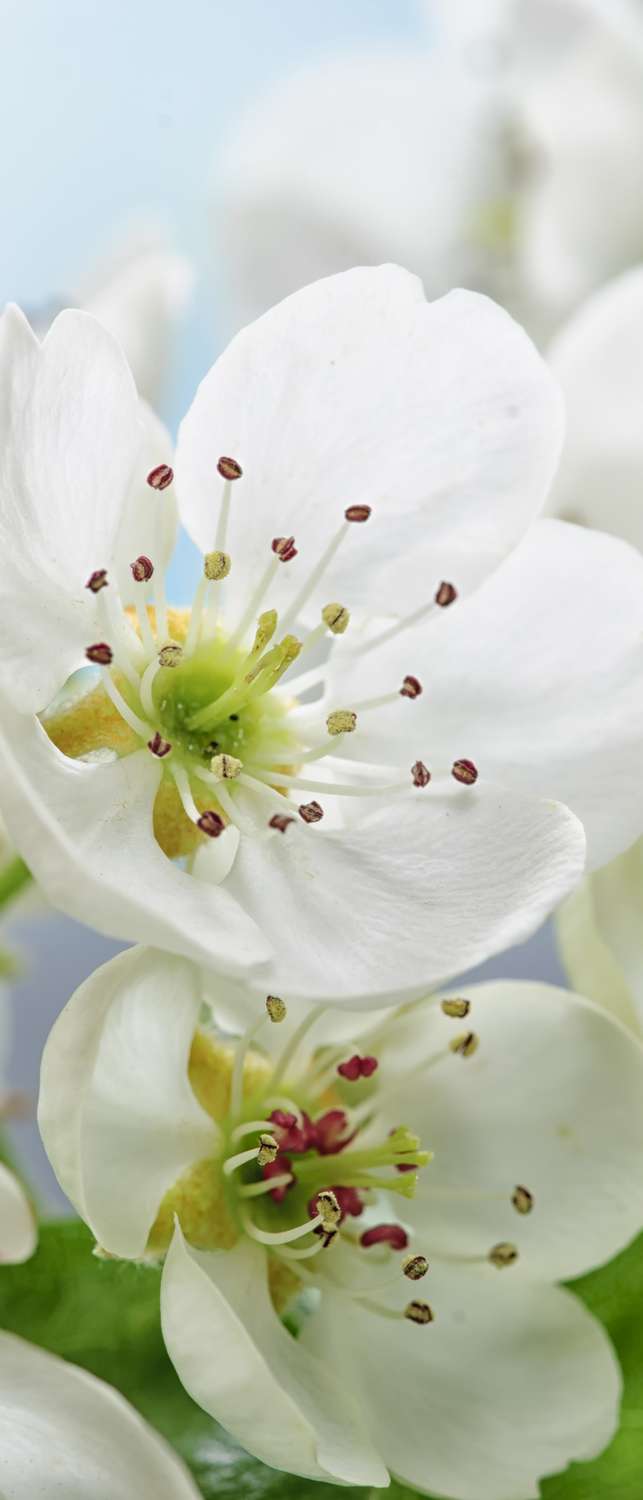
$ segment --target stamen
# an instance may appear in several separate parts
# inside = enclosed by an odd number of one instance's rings
[[[411,775],[414,786],[419,788],[423,788],[427,786],[431,779],[431,773],[423,762],[419,760],[414,763],[411,769]]]
[[[399,691],[400,695],[411,699],[415,699],[422,694],[423,690],[422,686],[418,678],[412,675],[408,675],[404,677],[402,685]]]
[[[263,1148],[260,1144],[247,1150],[239,1152],[227,1158],[223,1164],[223,1173],[226,1178],[230,1176],[241,1167],[252,1161],[258,1161]],[[278,1148],[275,1141],[275,1150],[274,1155],[271,1159],[275,1158],[277,1154]]]
[[[270,1083],[271,1092],[275,1090],[277,1085],[286,1074],[289,1066],[299,1047],[308,1032],[325,1011],[326,1007],[321,1005],[312,1008],[307,1014],[290,1038],[276,1062],[275,1068]]]
[[[450,582],[442,581],[435,595],[435,602],[439,607],[444,608],[450,606],[458,597],[456,589]]]
[[[355,1081],[362,1077],[367,1078],[371,1077],[378,1067],[378,1061],[374,1056],[354,1054],[346,1061],[337,1066],[336,1072],[347,1081]]]
[[[303,607],[318,584],[349,530],[349,523],[351,519],[368,519],[367,515],[358,518],[352,517],[346,511],[344,524],[337,531],[329,543],[297,596],[288,609],[282,623],[287,626],[300,615]],[[366,511],[370,514],[370,508],[362,507]]]
[[[85,652],[86,657],[91,663],[103,666],[109,666],[113,659],[113,653],[111,647],[105,642],[94,644],[88,647]]]
[[[154,737],[154,730],[153,725],[142,720],[129,706],[118,689],[106,667],[101,667],[101,677],[104,689],[121,716],[129,725],[138,736],[147,742]]]
[[[462,1033],[452,1039],[449,1045],[449,1050],[453,1053],[466,1058],[474,1055],[478,1049],[480,1043],[480,1039],[476,1033],[470,1032]]]
[[[147,582],[152,578],[154,571],[153,563],[148,556],[141,555],[130,564],[130,568],[133,578],[137,582]]]
[[[242,1220],[245,1232],[254,1240],[271,1248],[288,1244],[313,1232],[318,1226],[323,1228],[322,1215],[318,1214],[304,1223],[294,1228],[278,1232],[265,1231],[259,1228],[249,1216],[244,1213]]]
[[[522,1215],[527,1215],[532,1212],[534,1205],[534,1196],[524,1185],[518,1185],[514,1190],[512,1197],[512,1203],[517,1212]]]
[[[279,1146],[273,1135],[263,1131],[259,1136],[259,1150],[257,1156],[258,1166],[263,1167],[274,1162],[278,1156],[279,1150]]]
[[[323,810],[319,803],[314,800],[309,803],[300,805],[298,809],[299,815],[306,824],[313,824],[319,822],[323,818],[324,814]]]
[[[210,770],[216,781],[225,780],[232,780],[239,776],[243,766],[242,761],[233,756],[223,753],[213,757],[210,763]]]
[[[173,482],[174,476],[173,470],[169,465],[162,463],[157,466],[148,473],[147,478],[147,484],[154,489],[158,491],[164,490]]]
[[[315,1208],[321,1219],[321,1226],[326,1234],[332,1232],[338,1227],[342,1217],[341,1207],[335,1194],[331,1189],[322,1189],[316,1196]]]
[[[242,477],[243,471],[238,461],[231,457],[221,456],[217,463],[217,469],[220,475],[227,481],[232,482]]]
[[[230,1136],[230,1140],[233,1144],[242,1139],[245,1135],[252,1134],[257,1134],[263,1132],[271,1133],[273,1128],[273,1122],[270,1120],[251,1120],[249,1121],[244,1121],[233,1129]]]
[[[466,785],[472,785],[478,780],[478,771],[474,763],[468,759],[459,759],[454,762],[452,768],[451,773],[454,779],[460,783]]]
[[[352,733],[355,729],[357,725],[357,714],[351,710],[335,710],[328,715],[326,721],[326,725],[328,732],[331,736],[335,736],[346,733]]]
[[[379,1244],[385,1244],[398,1251],[408,1248],[408,1235],[401,1225],[393,1223],[384,1223],[364,1231],[359,1238],[359,1243],[364,1249]]]
[[[415,1254],[405,1258],[402,1264],[402,1269],[405,1276],[412,1280],[418,1280],[423,1278],[427,1273],[429,1269],[429,1262],[422,1254]]]
[[[286,1172],[255,1183],[243,1185],[238,1191],[241,1198],[251,1198],[264,1196],[289,1186],[293,1181],[292,1173]]]
[[[279,556],[273,556],[267,565],[254,592],[251,596],[247,606],[239,622],[230,639],[229,645],[233,650],[244,637],[278,571],[280,560]]]
[[[322,1240],[318,1240],[313,1246],[302,1249],[293,1249],[283,1248],[277,1251],[280,1259],[291,1261],[299,1261],[316,1256],[328,1247],[329,1236]]]
[[[266,998],[266,1010],[270,1020],[274,1023],[281,1023],[286,1018],[287,1012],[287,1008],[285,1002],[279,996],[269,995]]]
[[[102,569],[93,571],[84,586],[95,594],[104,588],[107,587],[109,582],[108,577],[107,570]]]
[[[273,552],[282,563],[288,562],[298,555],[298,550],[295,545],[295,539],[293,535],[289,537],[276,537],[272,540],[271,547]]]
[[[275,814],[269,820],[268,826],[284,834],[289,825],[296,821],[294,817],[285,815]]]
[[[172,752],[172,744],[168,741],[162,738],[158,730],[148,742],[147,747],[156,758],[163,759]]]
[[[229,555],[223,551],[219,550],[215,550],[204,555],[204,575],[207,581],[213,582],[222,580],[229,575],[231,568],[231,560]]]
[[[518,1259],[518,1250],[516,1246],[509,1242],[500,1242],[492,1247],[488,1255],[489,1262],[497,1268],[502,1269],[514,1264]]]
[[[350,621],[350,614],[346,607],[339,603],[329,603],[322,610],[322,620],[330,632],[335,635],[340,635],[344,634]]]
[[[419,1325],[426,1325],[434,1321],[434,1315],[432,1310],[428,1303],[421,1301],[414,1300],[409,1302],[404,1311],[405,1318]]]
[[[469,1013],[471,1008],[471,1004],[469,1000],[456,997],[444,999],[440,1002],[443,1013],[450,1018],[461,1019],[465,1018]]]

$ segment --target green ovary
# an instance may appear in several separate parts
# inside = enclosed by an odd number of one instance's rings
[[[174,753],[179,755],[189,771],[191,761],[206,767],[215,754],[228,754],[250,764],[255,756],[265,759],[274,746],[281,757],[288,742],[294,747],[294,738],[287,730],[283,704],[269,693],[249,702],[206,729],[190,729],[187,724],[199,710],[223,695],[241,672],[245,659],[244,653],[230,647],[227,643],[219,641],[200,646],[190,658],[175,668],[163,667],[155,678],[153,695],[158,711],[161,732],[173,745]]]

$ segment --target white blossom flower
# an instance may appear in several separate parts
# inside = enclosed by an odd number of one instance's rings
[[[555,798],[559,770],[548,746],[537,792],[498,785],[470,761],[468,705],[445,753],[433,756],[434,726],[414,732],[421,683],[405,650],[388,678],[390,643],[419,625],[439,660],[446,616],[515,548],[547,493],[561,441],[558,393],[525,334],[488,300],[463,292],[427,306],[418,281],[396,267],[351,272],[297,294],[238,337],[205,379],[181,430],[176,471],[182,519],[203,553],[203,571],[191,612],[167,611],[163,576],[174,525],[172,472],[163,446],[151,458],[129,372],[115,343],[86,315],[64,313],[40,348],[16,310],[2,322],[4,425],[0,570],[7,603],[0,652],[2,770],[0,803],[16,844],[52,902],[104,931],[181,952],[232,976],[262,965],[266,988],[278,989],[285,973],[291,992],[310,999],[388,1004],[527,935],[580,876],[584,849],[579,823]],[[618,735],[643,725],[631,708],[643,565],[621,554],[620,625],[608,647],[619,667],[608,729],[599,699],[591,739],[611,755],[608,795],[596,821],[635,819],[639,781],[619,760]],[[365,679],[383,662],[375,696],[359,689],[355,654],[350,652],[351,696],[330,656],[334,700],[308,702],[312,680],[325,678],[315,650],[340,647],[353,610],[367,623]],[[382,697],[405,727],[391,737],[386,772],[367,763]],[[507,633],[535,628],[531,617],[506,612],[501,585],[485,597]],[[96,668],[98,686],[80,696],[63,685],[87,655]],[[493,689],[495,703],[525,705],[505,663]],[[551,673],[557,668],[559,619],[537,600],[538,620],[551,618]],[[555,721],[569,687],[564,652],[562,683],[553,685]],[[570,586],[568,628],[588,611]],[[591,647],[600,653],[605,623],[596,609]],[[372,645],[373,616],[384,617],[381,645]],[[583,779],[585,747],[578,743],[577,774]]]
[[[25,1191],[12,1171],[0,1161],[0,1263],[18,1263],[28,1260],[35,1251],[37,1242],[37,1231],[33,1210]]]
[[[286,78],[253,106],[223,152],[217,174],[217,252],[228,264],[232,306],[243,320],[308,280],[356,264],[393,258],[421,273],[431,296],[458,282],[487,291],[513,310],[537,337],[545,337],[593,288],[643,255],[643,17],[637,0],[428,0],[428,46],[333,57]]]
[[[198,1500],[199,1492],[180,1459],[164,1441],[115,1390],[91,1374],[11,1334],[0,1331],[0,1490],[4,1500],[91,1500],[181,1500]]]
[[[590,1002],[543,984],[494,983],[404,1007],[370,1028],[363,1013],[289,1009],[280,996],[268,996],[235,1046],[203,1021],[203,994],[197,970],[185,960],[135,948],[111,961],[82,986],[59,1017],[44,1051],[39,1117],[42,1135],[59,1180],[97,1237],[98,1251],[137,1261],[163,1260],[161,1300],[164,1340],[187,1391],[261,1461],[312,1478],[379,1487],[393,1474],[413,1487],[461,1500],[521,1500],[538,1495],[538,1477],[600,1452],[618,1424],[620,1376],[606,1333],[571,1293],[554,1285],[609,1258],[639,1230],[643,1216],[640,1145],[643,1122],[643,1047],[616,1021]]]
[[[640,417],[643,404],[643,269],[634,270],[616,279],[591,297],[559,333],[548,356],[565,394],[567,410],[567,433],[561,466],[548,503],[552,512],[585,526],[595,526],[626,539],[643,551],[643,430]],[[615,1011],[639,1033],[643,1030],[643,840],[596,873],[564,904],[557,921],[562,958],[575,986]],[[612,608],[617,610],[617,593]]]

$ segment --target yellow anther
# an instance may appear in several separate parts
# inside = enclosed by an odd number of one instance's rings
[[[512,1203],[516,1211],[523,1216],[529,1214],[532,1210],[534,1206],[534,1197],[528,1188],[522,1185],[517,1185],[512,1195]]]
[[[402,1269],[405,1276],[412,1280],[419,1280],[429,1271],[429,1263],[425,1256],[418,1254],[414,1254],[406,1257],[402,1263]]]
[[[434,1321],[434,1315],[431,1308],[428,1303],[414,1300],[409,1302],[404,1311],[405,1318],[419,1325],[426,1325]]]
[[[357,715],[354,711],[339,709],[331,712],[328,716],[326,721],[326,725],[328,732],[332,737],[343,733],[350,733],[355,730],[357,723]]]
[[[283,1021],[287,1014],[287,1008],[285,1002],[279,997],[269,994],[266,998],[266,1010],[271,1021],[275,1023],[279,1023]]]
[[[213,757],[210,762],[210,769],[213,775],[219,780],[235,779],[240,773],[243,765],[242,761],[231,755],[222,753]]]
[[[515,1263],[518,1258],[518,1250],[516,1246],[509,1242],[500,1242],[490,1249],[488,1257],[489,1262],[497,1268],[500,1269],[507,1267]]]
[[[231,568],[231,560],[228,554],[222,551],[214,551],[205,554],[203,564],[205,577],[210,581],[219,581],[228,576]]]
[[[275,1161],[279,1151],[279,1147],[277,1142],[274,1137],[267,1133],[263,1133],[259,1135],[259,1148],[256,1159],[260,1167],[270,1164]]]
[[[468,1015],[471,1007],[470,1003],[467,999],[453,997],[445,999],[441,1002],[441,1008],[444,1014],[450,1018],[463,1019]]]
[[[278,621],[278,612],[273,609],[264,612],[259,616],[253,644],[250,655],[255,656],[265,649],[275,633]]]
[[[350,620],[350,614],[347,608],[339,603],[329,603],[322,610],[322,619],[324,623],[331,632],[336,635],[342,635],[346,630]]]
[[[470,1057],[478,1050],[479,1044],[479,1038],[475,1032],[466,1032],[458,1035],[449,1043],[449,1047],[452,1052],[463,1057]]]
[[[286,635],[280,644],[282,649],[283,657],[282,656],[283,663],[282,670],[285,670],[299,655],[302,649],[302,643],[298,638],[293,635]]]
[[[161,648],[158,654],[158,659],[160,666],[172,668],[179,666],[183,658],[183,649],[181,645],[176,642],[169,642]]]
[[[315,1201],[315,1212],[321,1216],[321,1226],[326,1233],[334,1232],[341,1219],[341,1209],[335,1194],[329,1188],[318,1192]]]

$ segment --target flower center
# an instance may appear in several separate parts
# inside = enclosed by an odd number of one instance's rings
[[[44,714],[43,725],[58,748],[72,757],[122,756],[145,748],[163,767],[154,808],[154,828],[159,844],[170,857],[192,854],[202,837],[216,838],[232,823],[245,835],[284,834],[296,815],[309,826],[324,818],[326,797],[387,797],[428,787],[433,775],[422,759],[411,759],[398,775],[377,785],[353,757],[342,762],[342,747],[347,735],[359,734],[365,715],[386,705],[398,703],[402,711],[423,693],[419,679],[410,673],[384,693],[351,705],[338,704],[323,716],[306,694],[323,684],[326,666],[315,667],[281,683],[296,659],[324,638],[330,646],[349,627],[350,615],[343,602],[332,601],[321,607],[319,624],[300,636],[291,633],[290,623],[299,619],[341,545],[370,518],[370,506],[351,505],[283,616],[267,606],[278,569],[291,565],[299,553],[292,536],[274,537],[265,568],[232,630],[224,619],[225,590],[234,562],[225,550],[232,487],[243,475],[235,459],[221,458],[217,467],[224,484],[212,551],[204,555],[202,573],[190,611],[167,610],[163,573],[148,556],[141,555],[129,565],[136,588],[136,609],[122,609],[117,584],[105,568],[97,567],[85,584],[97,600],[102,637],[86,647],[85,655],[100,675],[100,682],[82,697]],[[419,611],[365,641],[360,649],[366,652],[431,613],[449,607],[457,597],[454,586],[442,581]],[[462,785],[471,786],[479,774],[472,760],[459,759],[445,772]],[[162,463],[147,476],[161,503],[174,475]],[[321,779],[308,773],[307,762],[320,762]],[[330,765],[343,767],[341,776],[323,774]],[[240,800],[240,788],[253,795]]]

